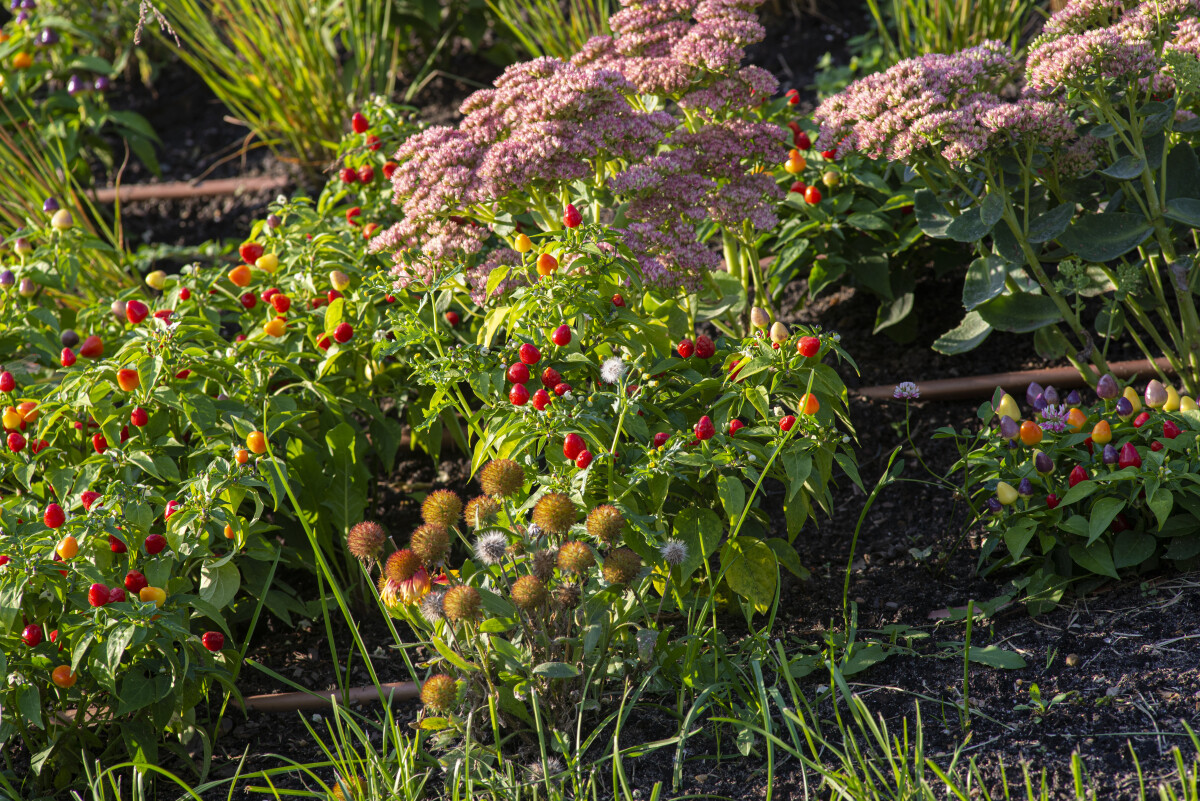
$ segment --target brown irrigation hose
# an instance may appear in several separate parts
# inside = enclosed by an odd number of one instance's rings
[[[257,176],[213,180],[197,182],[174,182],[128,185],[100,188],[94,192],[94,201],[101,204],[113,203],[119,195],[121,203],[143,200],[169,200],[218,195],[234,195],[239,193],[281,189],[288,185],[288,178],[279,176]]]
[[[1009,392],[1022,391],[1032,382],[1063,388],[1072,388],[1082,386],[1086,383],[1075,367],[1059,367],[1034,370],[1009,372],[959,378],[918,381],[921,399],[944,400],[975,399],[987,400],[998,385]],[[1154,373],[1156,368],[1148,359],[1109,363],[1109,371],[1117,378],[1126,378],[1136,375]],[[894,385],[864,387],[853,392],[869,399],[890,399],[893,395]],[[1164,357],[1154,361],[1163,372],[1170,373],[1173,369]]]
[[[392,702],[412,699],[418,697],[420,688],[415,682],[392,682],[369,686],[349,688],[343,698],[339,691],[330,691],[318,693],[295,692],[259,695],[243,698],[246,711],[273,712],[307,711],[328,707],[335,697],[341,703],[353,705],[378,701],[381,694]]]
[[[293,692],[251,696],[243,699],[246,711],[271,712],[305,711],[323,709],[331,704],[333,698],[337,697],[340,703],[352,705],[377,702],[382,694],[391,702],[414,699],[419,696],[420,686],[412,682],[393,682],[384,684],[350,688],[343,699],[337,690],[317,693]],[[67,709],[57,713],[59,720],[69,724],[78,714],[76,709]],[[92,706],[88,709],[87,720],[94,720],[100,708]]]

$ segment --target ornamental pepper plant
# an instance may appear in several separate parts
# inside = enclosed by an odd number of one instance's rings
[[[408,301],[379,291],[374,281],[383,264],[365,246],[392,208],[384,179],[346,184],[335,177],[317,198],[281,198],[233,251],[211,263],[148,270],[139,285],[92,301],[73,292],[83,266],[103,244],[75,228],[67,209],[50,209],[6,242],[15,258],[0,273],[0,628],[0,661],[18,681],[0,689],[5,715],[0,724],[0,742],[21,738],[33,755],[28,788],[69,785],[85,755],[119,762],[123,755],[153,761],[166,749],[192,745],[210,736],[193,710],[211,689],[232,690],[249,627],[262,611],[289,621],[322,614],[321,599],[303,599],[277,574],[283,568],[311,569],[313,551],[322,551],[343,587],[361,576],[342,546],[346,532],[364,516],[374,473],[391,472],[402,437],[401,405],[411,372],[407,359],[385,354],[384,310]],[[385,136],[393,148],[408,124],[381,108],[364,114],[367,130],[352,132],[343,148],[358,174],[386,168],[386,154],[369,137]],[[281,474],[298,489],[300,522],[291,514]],[[95,710],[91,716],[69,716],[79,708]]]
[[[500,292],[485,307],[477,341],[469,342],[445,324],[440,310],[463,292],[469,279],[461,271],[443,272],[427,290],[418,308],[397,308],[391,315],[396,341],[388,348],[413,353],[415,379],[436,391],[425,413],[430,421],[453,409],[468,423],[473,449],[473,471],[495,458],[509,458],[540,477],[539,481],[587,509],[604,502],[617,506],[631,523],[625,544],[646,559],[668,538],[685,539],[701,561],[715,556],[728,532],[721,563],[738,556],[748,573],[726,573],[727,588],[754,608],[767,609],[776,590],[776,563],[802,573],[790,542],[816,508],[831,510],[830,483],[836,463],[856,479],[846,411],[846,388],[826,357],[849,361],[832,334],[813,331],[791,332],[760,309],[752,316],[761,328],[745,338],[711,338],[690,328],[685,293],[642,283],[636,259],[605,226],[587,225],[569,231],[552,244],[565,266],[540,276],[542,258],[532,249],[494,270],[486,281]],[[785,539],[778,537],[761,503],[760,487],[768,478],[784,484]]]
[[[978,411],[981,419],[991,422],[955,469],[967,469],[968,489],[985,525],[985,542],[979,558],[992,570],[1015,567],[1024,575],[1013,583],[1034,613],[1054,607],[1069,586],[1084,592],[1108,580],[1135,575],[1166,565],[1192,570],[1200,556],[1200,493],[1197,488],[1200,465],[1200,412],[1194,399],[1152,379],[1140,393],[1127,386],[1122,394],[1111,374],[1099,379],[1094,402],[1084,404],[1078,392],[1060,393],[1054,388],[1029,385],[1024,416],[1016,401],[1001,390]],[[936,437],[955,437],[953,429],[941,429]]]

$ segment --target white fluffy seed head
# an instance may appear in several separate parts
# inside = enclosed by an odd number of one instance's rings
[[[481,562],[488,565],[495,565],[502,561],[507,551],[508,545],[507,536],[501,531],[489,531],[477,537],[474,544],[474,552]]]
[[[682,564],[686,560],[688,551],[687,546],[683,541],[676,539],[668,539],[659,548],[660,553],[664,561],[671,567],[676,567]]]

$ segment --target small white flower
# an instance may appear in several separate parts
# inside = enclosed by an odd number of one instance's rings
[[[841,341],[841,335],[838,333],[836,333],[832,335],[832,339],[835,343]]]
[[[851,437],[847,435],[845,435],[842,439],[843,444],[849,444],[851,441]]]
[[[377,329],[373,334],[372,338],[374,342],[379,342],[384,340],[386,336],[385,331]]]
[[[611,357],[603,362],[601,369],[601,376],[602,380],[609,384],[617,384],[625,375],[627,368],[623,360],[618,357]]]
[[[319,722],[323,719],[321,714],[317,713],[312,714],[312,721],[315,722]]]
[[[492,565],[500,563],[505,555],[508,545],[507,536],[502,532],[493,530],[480,535],[475,539],[474,550],[476,555],[483,564]]]

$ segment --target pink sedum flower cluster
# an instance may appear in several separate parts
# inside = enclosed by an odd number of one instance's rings
[[[502,214],[554,207],[575,181],[601,182],[615,203],[627,203],[622,235],[638,261],[644,282],[667,288],[696,288],[705,272],[720,266],[721,257],[697,239],[696,226],[710,219],[733,231],[764,230],[776,224],[773,208],[782,195],[771,176],[754,172],[756,165],[777,161],[786,146],[786,133],[774,125],[747,121],[745,112],[775,93],[777,82],[764,69],[740,66],[745,48],[765,34],[754,12],[761,0],[627,0],[610,21],[615,35],[594,38],[568,62],[546,57],[509,67],[491,88],[474,93],[460,107],[465,119],[456,127],[433,127],[408,140],[395,155],[394,202],[402,207],[403,220],[372,240],[372,249],[397,251],[393,273],[398,286],[428,282],[453,265],[466,264],[465,280],[475,302],[484,303],[488,273],[499,264],[520,264],[514,251],[495,248],[491,230],[478,222]],[[516,286],[516,272],[497,292]],[[688,116],[666,111],[674,105]]]
[[[1076,120],[1090,115],[1073,111],[1071,91],[1110,86],[1119,91],[1131,86],[1154,95],[1171,94],[1175,81],[1162,60],[1163,47],[1200,57],[1200,0],[1074,0],[1047,21],[1043,34],[1032,44],[1024,68],[1024,87],[1015,101],[1005,89],[1021,81],[1020,68],[1003,45],[992,41],[951,55],[934,54],[901,62],[885,72],[858,81],[817,108],[814,119],[823,126],[816,147],[860,151],[870,156],[898,160],[939,157],[959,166],[998,148],[1031,144],[1049,151],[1047,171],[1061,177],[1085,173],[1094,167],[1097,141],[1077,133]]]

